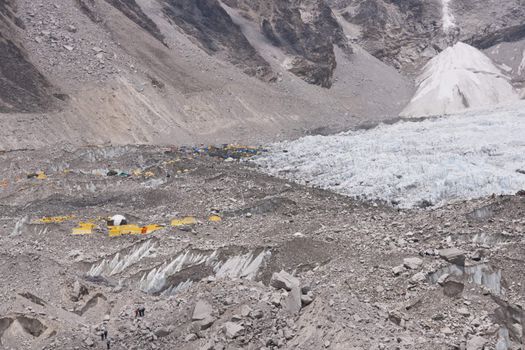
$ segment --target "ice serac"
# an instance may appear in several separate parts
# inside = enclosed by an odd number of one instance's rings
[[[470,108],[486,107],[520,99],[507,78],[494,64],[487,56],[477,49],[464,43],[459,42],[455,45],[446,49],[427,63],[417,81],[418,88],[413,98],[399,116],[406,117],[419,117],[452,114]]]
[[[449,117],[429,119],[416,123],[407,121],[389,125],[382,125],[369,130],[360,130],[332,136],[310,136],[294,141],[274,145],[267,153],[253,160],[266,172],[305,184],[317,186],[359,199],[380,200],[405,208],[426,207],[430,204],[439,205],[498,194],[513,195],[525,187],[525,176],[519,171],[525,163],[525,101],[518,101],[509,105],[496,107],[485,110],[473,110]]]

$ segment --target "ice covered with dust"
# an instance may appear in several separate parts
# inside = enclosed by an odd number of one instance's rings
[[[441,205],[452,201],[482,197],[494,194],[514,194],[525,187],[525,175],[516,170],[525,170],[525,101],[519,101],[510,105],[485,111],[471,111],[458,115],[415,122],[400,122],[393,125],[382,125],[370,130],[362,130],[331,136],[310,136],[291,142],[284,142],[272,146],[269,153],[254,160],[269,174],[293,180],[300,183],[318,186],[349,196],[396,203],[401,207],[408,208],[418,206],[425,200],[435,205]]]
[[[155,242],[150,239],[145,241],[141,244],[133,247],[130,251],[124,254],[118,253],[114,255],[112,259],[104,259],[98,263],[93,264],[88,272],[88,276],[94,277],[99,276],[112,276],[122,272],[129,267],[147,257],[150,256],[155,247]]]
[[[139,282],[138,288],[147,293],[156,293],[164,290],[164,295],[173,295],[182,290],[192,285],[193,281],[191,278],[185,280],[176,285],[171,286],[165,291],[169,278],[186,269],[200,265],[212,268],[214,278],[241,278],[253,280],[256,276],[265,259],[271,257],[271,252],[264,250],[260,252],[251,251],[244,254],[230,256],[225,259],[220,258],[220,250],[216,250],[212,252],[204,252],[191,250],[187,250],[176,257],[170,262],[166,262],[160,266],[144,274]]]
[[[484,53],[469,45],[460,42],[455,45],[446,49],[427,63],[422,72],[418,77],[416,82],[418,87],[416,93],[400,115],[406,117],[437,116],[435,115],[453,114],[469,108],[481,108],[518,100],[519,96],[510,83],[508,78],[500,70]]]

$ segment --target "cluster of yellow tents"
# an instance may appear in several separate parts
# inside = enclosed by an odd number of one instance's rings
[[[165,225],[153,224],[142,226],[131,224],[125,224],[127,225],[112,226],[108,226],[108,233],[109,237],[117,237],[125,235],[132,235],[149,234],[159,230],[165,227]],[[98,227],[96,222],[106,220],[100,217],[99,218],[85,222],[79,222],[77,227],[72,228],[72,235],[89,235],[94,233]],[[63,216],[44,217],[36,220],[36,223],[43,224],[58,224],[75,219],[75,215],[67,215]],[[171,220],[170,227],[192,226],[198,224],[197,218],[192,216],[187,216]],[[222,218],[218,215],[215,214],[208,217],[208,221],[213,223],[222,221]]]

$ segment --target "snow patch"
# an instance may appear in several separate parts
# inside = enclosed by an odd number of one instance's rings
[[[415,117],[452,114],[470,108],[488,107],[502,103],[519,99],[518,95],[514,90],[508,79],[494,64],[486,55],[472,46],[460,42],[455,45],[446,49],[427,63],[422,73],[416,81],[418,88],[412,99],[400,115],[406,117]]]
[[[450,8],[450,4],[453,0],[442,0],[442,16],[443,30],[446,32],[451,31],[449,30],[455,27],[456,27],[455,20]]]
[[[525,50],[524,48],[522,55],[522,60],[518,68],[518,75],[520,75],[525,72]]]
[[[472,111],[455,116],[418,122],[402,122],[392,125],[382,125],[367,131],[362,130],[333,136],[310,136],[291,142],[285,142],[274,145],[268,154],[253,160],[267,173],[301,183],[317,186],[356,198],[385,201],[406,208],[417,207],[426,201],[438,206],[454,201],[484,197],[494,194],[514,194],[525,187],[525,176],[516,170],[525,170],[525,101],[519,101],[511,105],[486,111]]]

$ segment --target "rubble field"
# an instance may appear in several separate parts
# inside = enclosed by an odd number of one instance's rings
[[[242,160],[264,150],[221,148],[165,148],[149,146],[107,146],[76,148],[65,145],[61,148],[0,152],[0,272],[3,277],[0,290],[0,349],[106,349],[105,329],[111,349],[309,349],[468,349],[520,349],[524,339],[525,273],[525,193],[508,196],[494,196],[424,209],[400,209],[370,201],[359,201],[322,189],[307,187],[261,173],[255,165]],[[117,214],[124,215],[132,229],[111,235],[105,219]],[[143,305],[144,316],[136,315]]]

